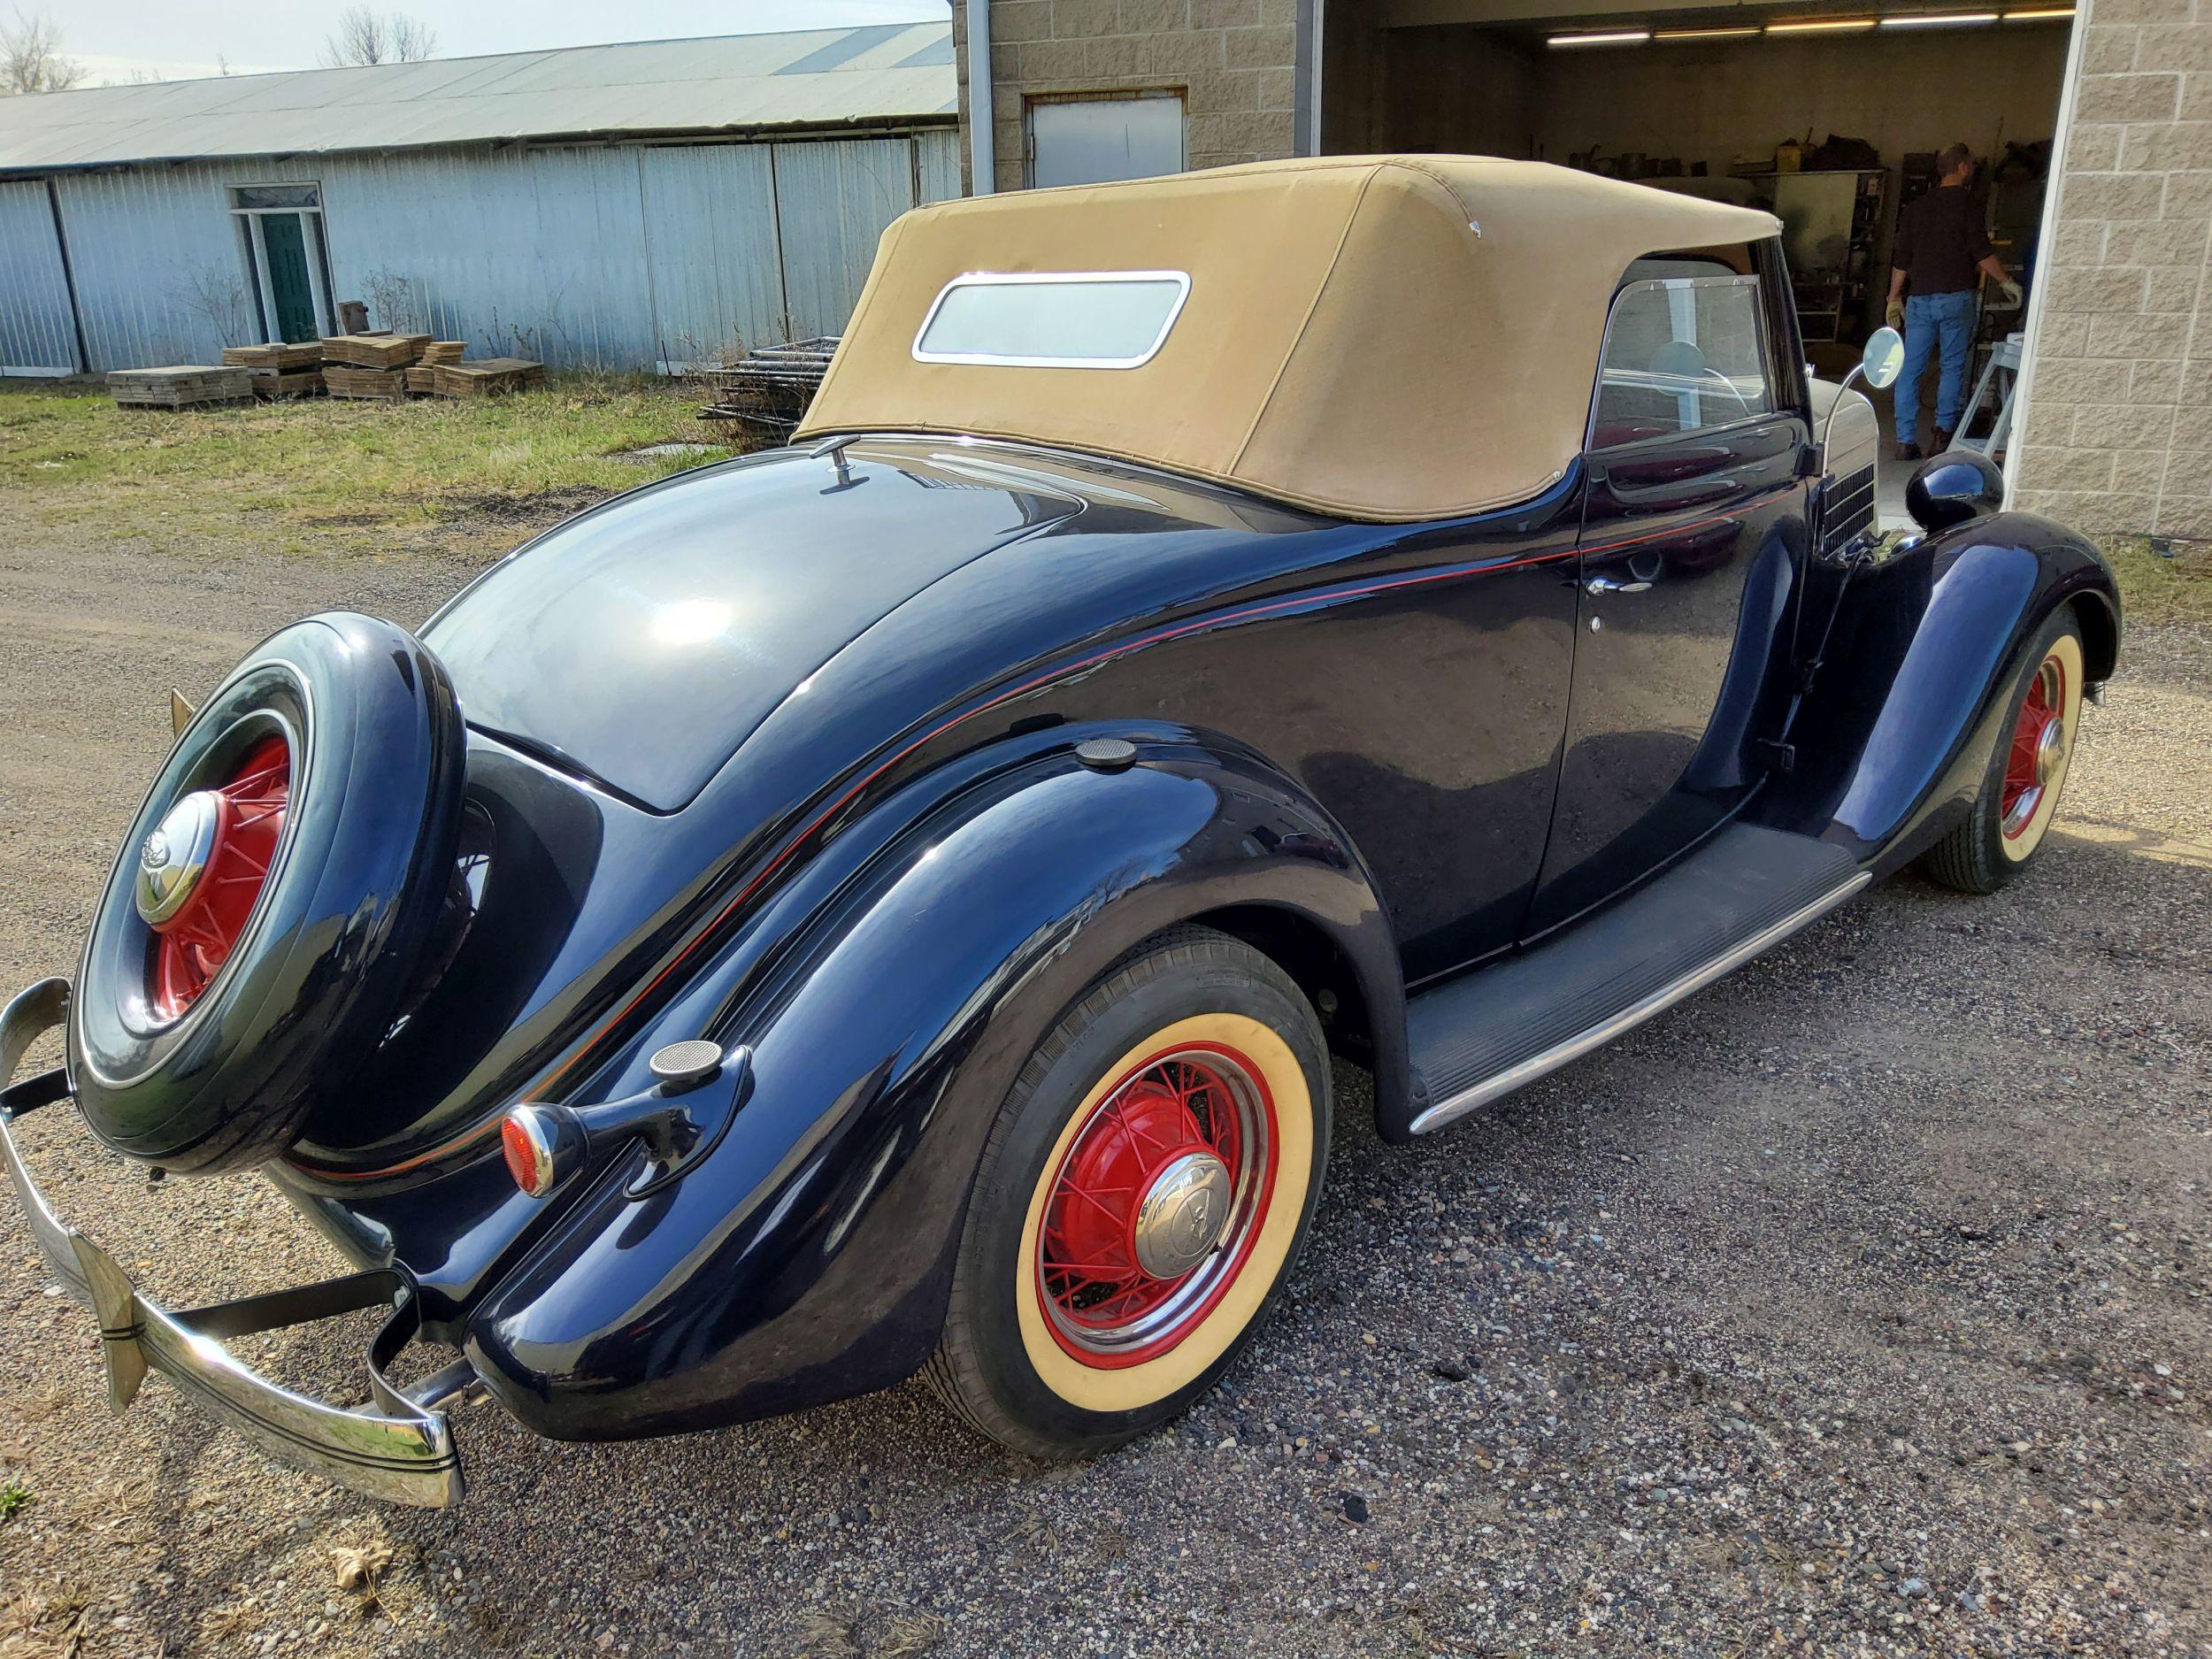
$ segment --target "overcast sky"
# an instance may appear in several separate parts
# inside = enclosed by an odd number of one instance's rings
[[[571,45],[949,19],[948,0],[534,0],[527,5],[468,0],[403,0],[396,7],[380,3],[374,10],[400,10],[426,22],[436,33],[436,57],[457,57]],[[89,82],[127,81],[137,71],[167,80],[214,73],[225,60],[234,73],[314,66],[332,22],[347,6],[342,0],[311,5],[292,0],[32,0],[24,12],[45,11],[62,27],[65,54],[88,66]]]

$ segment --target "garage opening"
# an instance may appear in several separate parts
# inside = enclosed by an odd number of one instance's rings
[[[1771,210],[1781,219],[1808,356],[1823,376],[1840,376],[1885,315],[1899,211],[1938,185],[1938,155],[1963,142],[1978,159],[1969,189],[1998,257],[2023,288],[2019,301],[1985,279],[1979,288],[1956,438],[2001,456],[2008,438],[2008,392],[2022,356],[2025,297],[2052,227],[2044,223],[2047,183],[2074,12],[2054,0],[1943,7],[1824,5],[1761,0],[1726,7],[1595,3],[1563,11],[1561,0],[1329,0],[1322,41],[1321,149],[1329,152],[1455,150],[1542,160]],[[1933,431],[1940,374],[1932,362],[1919,385],[1921,442]],[[1907,467],[1884,467],[1885,495],[1901,498]],[[1875,396],[1892,452],[1892,398]]]

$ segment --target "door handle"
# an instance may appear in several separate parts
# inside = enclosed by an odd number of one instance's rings
[[[1648,591],[1653,584],[1648,580],[1637,580],[1625,582],[1602,576],[1589,578],[1585,584],[1585,592],[1593,596],[1614,594],[1631,595]]]

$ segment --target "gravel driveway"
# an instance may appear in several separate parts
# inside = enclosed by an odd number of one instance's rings
[[[120,1422],[104,1415],[87,1317],[48,1290],[12,1202],[0,1205],[0,1471],[32,1493],[0,1526],[0,1656],[284,1653],[837,1655],[2198,1654],[2212,1651],[2208,1194],[2212,1194],[2212,638],[2138,634],[2108,708],[2092,713],[2050,856],[2009,894],[1974,902],[1901,878],[1623,1043],[1513,1098],[1492,1117],[1406,1151],[1374,1141],[1363,1077],[1343,1069],[1333,1178],[1296,1294],[1219,1392],[1180,1426],[1086,1467],[1040,1469],[952,1430],[920,1387],[680,1441],[541,1445],[480,1406],[462,1419],[472,1496],[450,1515],[383,1510],[267,1464],[188,1413],[159,1379]],[[94,890],[167,736],[166,687],[197,695],[260,634],[304,611],[342,603],[416,623],[469,572],[439,558],[308,560],[111,543],[17,517],[0,543],[0,981],[70,971]],[[59,1205],[178,1302],[236,1294],[337,1265],[291,1210],[250,1178],[145,1184],[54,1112],[26,1126]],[[346,1342],[290,1336],[259,1356],[309,1386],[349,1386]]]

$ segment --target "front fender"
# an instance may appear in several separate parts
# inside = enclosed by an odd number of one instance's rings
[[[1087,770],[1064,747],[973,786],[894,838],[813,924],[699,1029],[753,1048],[753,1092],[719,1144],[683,1179],[639,1202],[622,1193],[641,1156],[620,1156],[476,1306],[463,1343],[491,1389],[532,1429],[558,1438],[612,1438],[676,1431],[773,1413],[884,1386],[915,1371],[936,1345],[968,1194],[990,1124],[1031,1051],[1091,981],[1132,946],[1174,923],[1227,907],[1279,909],[1323,933],[1351,966],[1371,1017],[1378,1077],[1403,1077],[1403,1012],[1394,942],[1366,871],[1328,816],[1256,756],[1160,741],[1124,772]],[[731,989],[709,971],[657,1025],[672,1036]]]
[[[2117,663],[2120,603],[2110,567],[2093,544],[2047,520],[2016,512],[1978,519],[1927,537],[1907,551],[1854,576],[1845,587],[1828,648],[1791,735],[1795,764],[1756,814],[1767,822],[1846,844],[1863,862],[1886,872],[1916,856],[1965,811],[1986,770],[2022,654],[2055,611],[2071,604],[2081,617],[2092,681],[2107,679]],[[1814,590],[1815,611],[1833,596]]]

